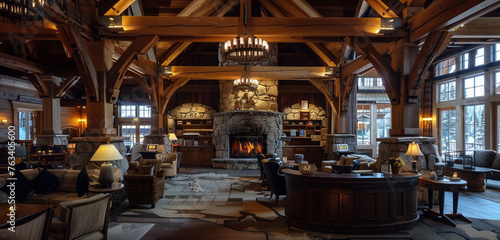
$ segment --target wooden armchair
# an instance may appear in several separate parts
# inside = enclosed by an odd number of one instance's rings
[[[48,239],[48,235],[51,223],[53,213],[53,209],[51,206],[43,207],[43,210],[39,211],[28,216],[23,217],[15,221],[15,232],[11,231],[7,228],[12,227],[9,223],[3,224],[0,228],[0,239],[21,240],[29,239],[32,240],[43,240]],[[28,206],[24,206],[18,204],[17,207],[28,208]]]
[[[133,169],[129,169],[128,173],[124,175],[124,183],[126,192],[131,205],[144,204],[150,204],[153,209],[157,201],[163,196],[165,180],[164,172],[161,168],[162,161],[158,159],[140,159],[137,171]],[[133,168],[135,166],[129,165]]]
[[[60,239],[69,240],[76,239],[80,240],[89,239],[107,239],[108,224],[111,202],[109,194],[99,194],[88,198],[65,202],[60,203],[57,207],[54,215],[58,220],[53,220],[50,230],[50,239]]]

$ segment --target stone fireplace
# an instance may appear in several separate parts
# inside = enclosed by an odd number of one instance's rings
[[[282,142],[281,137],[283,133],[283,114],[278,112],[247,110],[240,110],[238,111],[232,111],[216,113],[213,120],[214,131],[213,132],[213,142],[215,146],[216,154],[216,158],[212,160],[214,167],[232,169],[258,169],[258,165],[256,156],[260,153],[269,154],[275,153],[281,157],[282,155]]]

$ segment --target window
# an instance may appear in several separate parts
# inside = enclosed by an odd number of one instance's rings
[[[136,143],[136,126],[134,125],[123,125],[121,130],[122,132],[122,137],[129,137],[129,140],[124,140],[124,142],[126,146],[130,146]]]
[[[358,105],[357,108],[357,144],[360,145],[370,145],[370,105]]]
[[[389,131],[391,127],[391,105],[389,104],[378,104],[377,107],[377,138],[381,138],[390,137],[389,135]]]
[[[19,140],[23,140],[34,139],[33,125],[34,113],[30,112],[18,112],[19,132]]]
[[[499,72],[495,72],[495,94],[500,94],[500,70]]]
[[[463,54],[462,54],[460,58],[461,64],[461,70],[468,69],[469,63],[469,54],[467,53]]]
[[[478,76],[470,77],[464,79],[464,98],[470,98],[484,96],[485,92],[484,85],[484,75],[480,75]]]
[[[452,82],[450,82],[439,84],[439,96],[440,102],[448,101],[457,99],[456,98],[456,82],[454,81]]]
[[[144,139],[144,136],[151,134],[150,133],[151,126],[149,125],[141,125],[139,131],[140,129],[139,138],[140,143],[143,143]]]
[[[500,44],[495,44],[494,47],[494,57],[495,61],[500,61]]]
[[[120,117],[125,118],[131,118],[136,117],[136,106],[130,105],[124,105],[120,106]]]
[[[440,134],[441,142],[441,152],[443,153],[456,151],[456,110],[443,110],[442,109],[440,118],[441,130]]]
[[[456,71],[455,58],[450,58],[450,59],[443,61],[437,64],[436,69],[436,76],[446,75],[447,74],[452,73]]]
[[[382,78],[376,78],[376,86],[383,86]]]
[[[480,150],[484,149],[485,141],[485,112],[484,105],[473,105],[469,106],[465,106],[465,127],[464,131],[465,139],[464,138],[466,154],[472,154],[472,150]]]
[[[146,105],[142,106],[139,106],[139,117],[142,118],[150,118],[151,116],[151,107]]]
[[[480,48],[476,50],[475,62],[475,66],[479,66],[484,64],[485,63],[484,54],[485,56],[484,51],[484,47],[482,48]]]

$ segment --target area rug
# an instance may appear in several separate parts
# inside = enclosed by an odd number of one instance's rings
[[[121,214],[122,217],[173,218],[200,219],[241,231],[258,232],[265,232],[269,240],[300,239],[308,240],[345,239],[475,239],[500,239],[500,220],[471,219],[472,223],[462,222],[456,219],[457,227],[453,227],[437,222],[422,215],[413,229],[384,234],[368,235],[334,234],[306,231],[288,227],[286,223],[285,210],[285,197],[281,198],[275,207],[274,200],[269,198],[270,192],[260,186],[260,180],[256,177],[234,177],[227,174],[204,173],[200,174],[179,175],[166,181],[164,197],[157,202],[155,209],[132,208]]]

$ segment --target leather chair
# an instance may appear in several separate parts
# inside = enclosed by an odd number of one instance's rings
[[[52,221],[50,236],[51,239],[60,239],[71,240],[76,239],[80,240],[91,239],[107,239],[107,235],[111,202],[109,194],[97,194],[97,195],[87,198],[60,203],[57,207],[54,216],[58,219]]]
[[[136,170],[135,171],[136,166],[131,164],[129,169],[124,176],[124,184],[127,196],[131,205],[144,204],[150,204],[153,209],[157,201],[163,197],[165,180],[164,172],[161,168],[162,161],[158,159],[140,159]]]
[[[271,197],[269,198],[272,198],[273,194],[276,195],[275,201],[275,205],[277,205],[279,198],[280,195],[286,195],[286,187],[285,176],[279,173],[280,166],[278,162],[274,161],[270,161],[266,159],[262,159],[262,166],[263,166],[268,185],[271,191]]]
[[[43,240],[48,239],[48,236],[52,218],[53,213],[53,209],[50,205],[43,210],[20,219],[15,221],[15,233],[7,229],[12,226],[8,223],[0,226],[0,239],[21,240],[29,239],[32,240]]]

